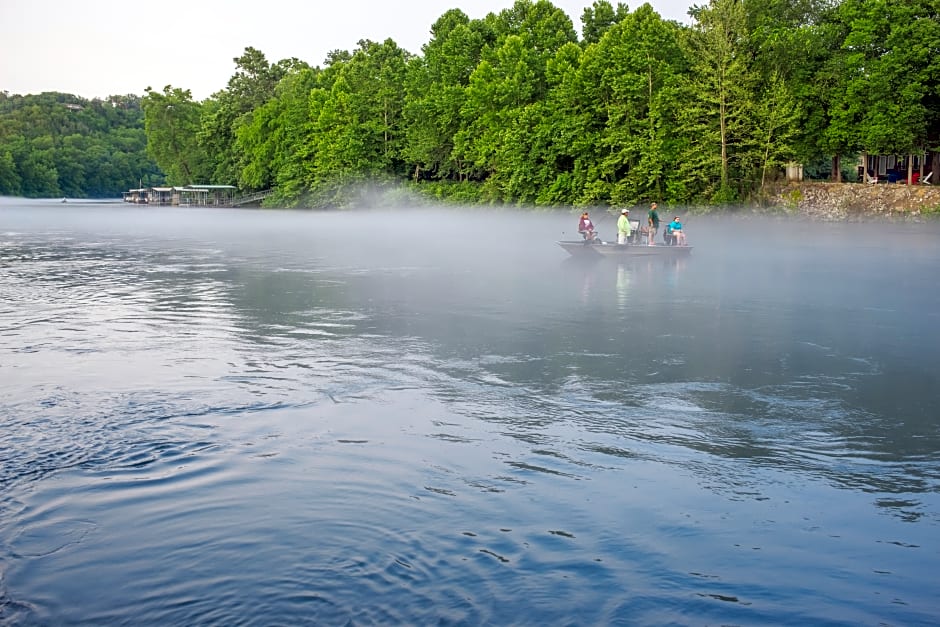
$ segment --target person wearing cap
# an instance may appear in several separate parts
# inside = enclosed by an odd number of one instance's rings
[[[655,238],[660,226],[660,219],[657,210],[658,206],[656,202],[653,202],[648,213],[648,246],[655,246]]]
[[[625,208],[621,210],[621,214],[617,222],[618,236],[618,244],[626,244],[631,235],[631,227],[629,217],[629,210]]]
[[[682,246],[686,246],[686,238],[684,233],[682,230],[682,224],[679,216],[675,216],[673,220],[669,225],[669,230],[675,239],[676,244]]]
[[[595,237],[595,231],[594,226],[587,211],[583,212],[579,221],[578,230],[585,241],[592,241]]]

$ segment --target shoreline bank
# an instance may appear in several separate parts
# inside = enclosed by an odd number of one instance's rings
[[[765,209],[825,221],[835,221],[894,218],[907,219],[940,216],[940,186],[926,185],[843,183],[820,182],[802,182],[782,185],[766,197],[762,205]]]

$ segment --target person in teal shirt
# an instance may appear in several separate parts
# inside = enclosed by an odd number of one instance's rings
[[[685,246],[686,244],[686,239],[679,216],[675,216],[673,220],[669,225],[669,230],[676,241],[676,245]]]
[[[618,235],[618,244],[626,244],[631,235],[631,227],[629,219],[629,209],[623,209],[617,223]]]

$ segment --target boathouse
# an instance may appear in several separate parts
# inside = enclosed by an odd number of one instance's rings
[[[236,188],[230,185],[191,185],[181,188],[175,188],[179,190],[179,198],[177,204],[181,206],[208,206],[227,207],[232,206],[235,194]]]
[[[123,193],[123,199],[125,203],[142,204],[149,204],[149,188],[138,188],[136,189],[132,189]]]
[[[216,207],[228,207],[233,206],[236,190],[236,186],[226,185],[188,185],[181,187],[156,187],[133,189],[123,193],[124,202],[162,206],[176,206],[191,207],[195,206]]]

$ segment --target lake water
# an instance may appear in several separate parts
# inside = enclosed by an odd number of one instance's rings
[[[940,231],[936,224],[813,224],[690,216],[686,224],[692,256],[678,261],[576,263],[553,242],[573,235],[577,214],[369,209],[342,213],[174,209],[0,200],[0,623],[37,625],[275,625],[309,624],[510,625],[925,625],[940,622],[940,333]],[[614,236],[613,218],[594,216],[603,238]]]

